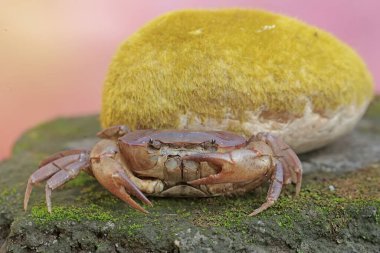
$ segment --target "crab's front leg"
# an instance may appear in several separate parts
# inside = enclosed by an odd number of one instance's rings
[[[163,187],[163,183],[159,180],[142,180],[134,176],[133,174],[124,162],[121,156],[115,141],[111,140],[103,140],[97,144],[91,152],[92,168],[93,173],[98,182],[114,195],[127,203],[132,207],[144,213],[148,213],[144,208],[139,205],[136,201],[132,199],[130,195],[132,195],[136,197],[146,204],[153,206],[152,204],[146,197],[143,192],[152,193],[156,191],[162,191]]]

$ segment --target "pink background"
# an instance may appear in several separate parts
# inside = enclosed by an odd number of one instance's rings
[[[336,0],[325,1],[317,0],[208,0],[177,0],[131,0],[127,1],[87,0],[45,1],[41,0],[29,1],[1,0],[0,5],[0,159],[7,157],[10,153],[11,145],[23,131],[41,122],[60,116],[70,116],[100,112],[100,108],[102,84],[112,56],[122,41],[149,20],[168,11],[189,8],[218,8],[229,7],[258,8],[290,15],[329,31],[356,49],[366,62],[374,77],[377,92],[380,93],[380,74],[379,67],[380,51],[376,45],[380,45],[380,17],[379,12],[380,4],[379,0],[364,0],[358,1]]]

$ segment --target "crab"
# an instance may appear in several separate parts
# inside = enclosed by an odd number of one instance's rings
[[[273,205],[280,195],[283,185],[292,183],[296,184],[295,195],[299,195],[302,178],[302,168],[301,163],[294,151],[280,138],[268,133],[259,133],[248,139],[233,133],[224,131],[159,130],[143,130],[129,131],[128,127],[122,125],[106,128],[96,135],[102,139],[90,150],[68,150],[56,153],[41,162],[39,168],[29,177],[24,200],[24,207],[26,211],[33,186],[46,180],[46,201],[48,212],[52,211],[51,197],[52,191],[74,178],[82,171],[94,176],[100,184],[113,194],[141,212],[148,213],[131,195],[148,205],[153,206],[145,195],[163,197],[208,197],[212,196],[240,194],[250,191],[260,186],[267,181],[271,181],[265,203],[253,211],[250,216],[256,215]]]

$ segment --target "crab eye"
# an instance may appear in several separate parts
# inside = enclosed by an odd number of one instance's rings
[[[156,140],[149,139],[148,143],[149,147],[156,149],[160,149],[161,147],[161,142]]]
[[[211,139],[211,140],[203,142],[202,145],[203,148],[205,149],[214,152],[212,151],[216,151],[218,146],[217,147],[216,141],[215,139]]]
[[[119,136],[122,136],[126,134],[130,131],[128,127],[123,125],[119,127],[119,131],[118,132]]]

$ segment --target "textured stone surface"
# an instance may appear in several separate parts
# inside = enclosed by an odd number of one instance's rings
[[[155,207],[148,207],[149,215],[137,213],[105,190],[92,178],[83,174],[60,189],[53,192],[53,214],[48,214],[46,210],[43,187],[36,187],[32,194],[28,212],[22,212],[22,201],[27,178],[36,168],[40,160],[47,155],[66,148],[89,147],[97,140],[93,137],[100,127],[95,116],[72,119],[59,119],[39,126],[23,135],[15,146],[12,158],[0,163],[0,238],[1,252],[127,252],[132,250],[136,252],[221,252],[325,252],[333,250],[337,252],[380,252],[380,164],[379,160],[380,140],[380,102],[373,104],[366,116],[353,133],[325,148],[302,156],[301,158],[306,171],[301,196],[296,199],[292,198],[293,187],[288,187],[282,194],[276,205],[257,217],[246,217],[248,213],[261,204],[265,198],[265,188],[243,196],[194,199],[175,199],[151,198]]]
[[[375,123],[375,121],[365,118],[360,123],[354,132],[344,137],[328,146],[313,152],[310,152],[301,156],[304,172],[305,173],[318,169],[328,172],[336,172],[351,171],[356,169],[365,167],[369,165],[380,161],[380,122]]]

